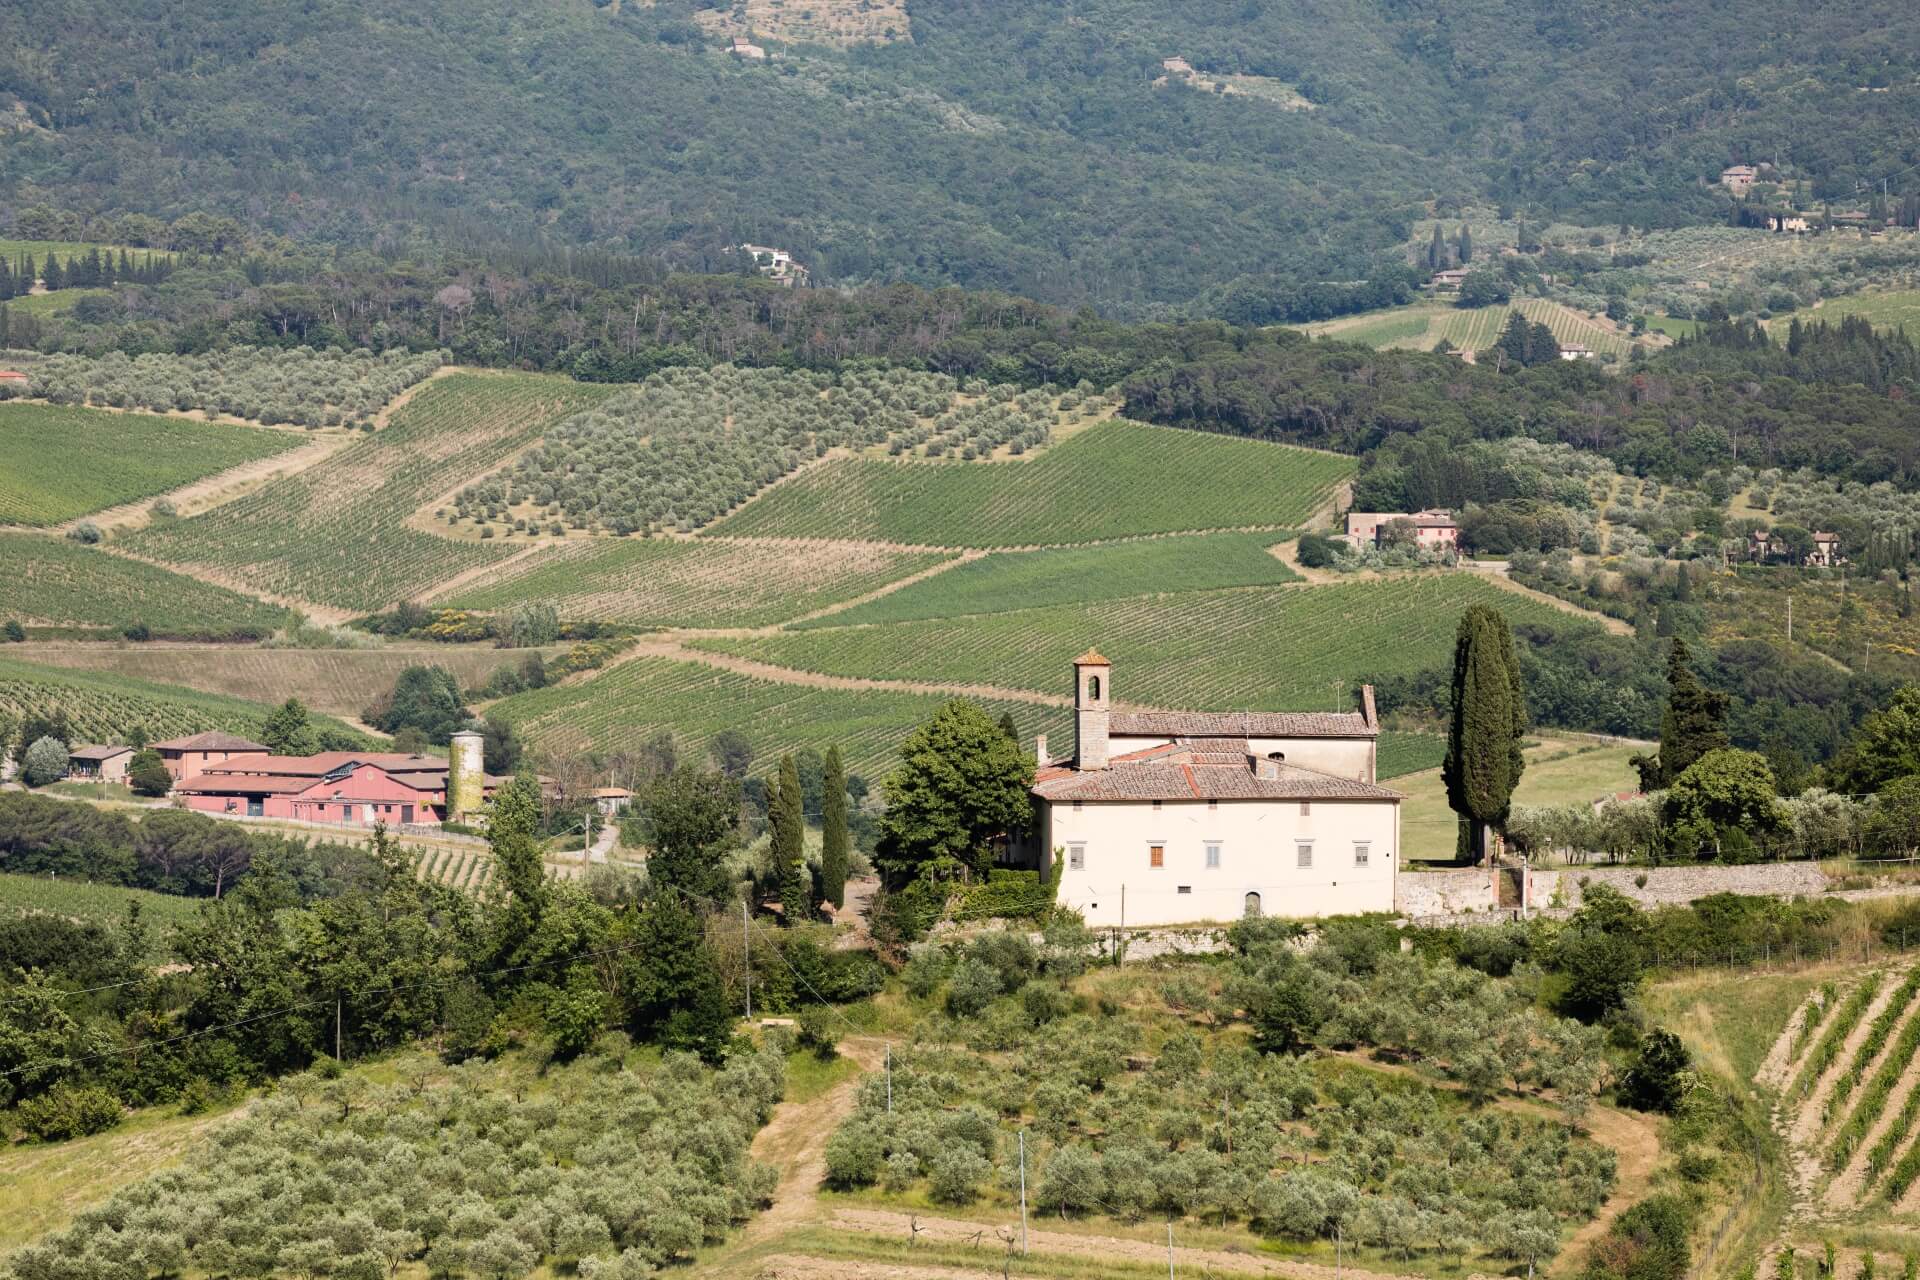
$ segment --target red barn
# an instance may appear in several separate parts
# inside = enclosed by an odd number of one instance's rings
[[[191,808],[205,812],[348,825],[437,825],[446,819],[448,761],[442,758],[391,752],[332,751],[304,757],[276,756],[264,753],[242,754],[206,766],[201,772],[178,783],[173,791]],[[486,776],[484,789],[488,795],[505,779]]]

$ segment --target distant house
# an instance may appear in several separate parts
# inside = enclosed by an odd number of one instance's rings
[[[120,745],[83,745],[69,750],[68,775],[69,779],[121,783],[126,783],[129,764],[134,753],[131,747]]]
[[[769,246],[744,243],[738,249],[750,256],[761,274],[789,287],[805,284],[810,274],[808,269],[792,257],[788,251]]]
[[[625,788],[609,786],[597,789],[591,794],[596,808],[603,816],[611,818],[617,816],[629,806],[634,796],[633,792]]]
[[[1834,567],[1844,563],[1839,535],[1831,532],[1815,531],[1812,535],[1813,549],[1806,557],[1806,564],[1824,567]]]
[[[1449,511],[1430,509],[1414,513],[1378,512],[1348,512],[1346,519],[1346,540],[1354,545],[1381,544],[1389,527],[1403,521],[1411,528],[1416,545],[1424,549],[1458,547],[1459,527]]]
[[[151,744],[176,782],[185,777],[202,772],[211,765],[223,762],[237,755],[267,753],[268,746],[228,733],[212,731],[186,737],[173,739]]]
[[[1164,71],[1172,75],[1189,76],[1194,73],[1194,67],[1183,57],[1176,56],[1163,59],[1162,65]]]
[[[1435,272],[1430,279],[1429,287],[1439,290],[1458,290],[1462,285],[1469,272],[1467,268],[1452,268]]]
[[[1584,345],[1575,343],[1561,343],[1558,348],[1560,360],[1589,360],[1594,358],[1596,353],[1593,349]]]
[[[767,60],[767,54],[764,48],[748,42],[737,34],[733,39],[728,52],[734,56],[743,60],[762,61]]]
[[[0,370],[0,384],[10,384],[25,385],[29,380],[29,376],[24,372],[13,370]]]
[[[1769,215],[1768,222],[1769,230],[1782,233],[1803,234],[1808,233],[1811,229],[1808,219],[1800,215]]]
[[[1758,170],[1752,165],[1734,165],[1723,169],[1719,182],[1736,196],[1744,195],[1758,179]]]

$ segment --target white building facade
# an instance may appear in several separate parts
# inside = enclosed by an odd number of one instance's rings
[[[1111,664],[1092,650],[1075,661],[1076,744],[1073,761],[1048,760],[1043,739],[1033,791],[1036,811],[1035,850],[1043,874],[1064,859],[1058,898],[1096,926],[1219,923],[1254,914],[1307,918],[1396,910],[1400,795],[1374,783],[1378,728],[1370,687],[1362,690],[1355,711],[1335,713],[1116,712],[1111,705]]]

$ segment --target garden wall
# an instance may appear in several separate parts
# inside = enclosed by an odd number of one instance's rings
[[[1579,907],[1584,883],[1607,884],[1644,906],[1684,904],[1715,893],[1781,897],[1825,894],[1829,883],[1818,865],[1809,861],[1730,866],[1718,865],[1657,867],[1611,866],[1529,871],[1528,905],[1536,912]],[[1425,922],[1438,918],[1489,913],[1497,910],[1491,874],[1485,869],[1472,868],[1404,874],[1399,878],[1398,899],[1402,915]]]

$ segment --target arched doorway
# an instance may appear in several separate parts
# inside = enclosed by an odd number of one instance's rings
[[[1249,917],[1257,917],[1262,915],[1262,901],[1261,894],[1256,891],[1250,891],[1245,895],[1244,908],[1244,914]]]

